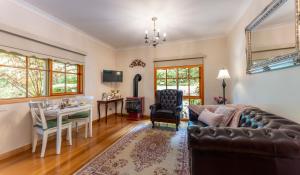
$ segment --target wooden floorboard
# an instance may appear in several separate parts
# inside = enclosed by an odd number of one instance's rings
[[[40,154],[41,146],[37,146],[36,153],[31,153],[31,150],[25,151],[12,157],[0,161],[0,175],[16,175],[39,174],[37,175],[46,174],[61,174],[65,175],[73,173],[89,161],[102,152],[125,134],[129,132],[136,126],[142,123],[144,123],[148,120],[138,121],[128,121],[125,119],[110,117],[107,124],[103,121],[94,123],[93,128],[93,138],[84,139],[84,128],[80,129],[79,133],[73,132],[73,145],[68,147],[67,142],[64,137],[63,139],[61,152],[60,156],[55,154],[55,139],[49,140],[47,146],[46,151],[45,158],[39,158]]]

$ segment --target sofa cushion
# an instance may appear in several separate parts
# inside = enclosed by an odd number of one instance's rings
[[[154,117],[161,118],[159,117],[169,119],[173,119],[175,118],[174,111],[165,109],[159,109],[159,111],[158,109],[154,115]]]
[[[234,113],[236,110],[236,108],[226,106],[222,105],[221,105],[213,112],[217,114],[222,114],[224,116],[223,120],[220,125],[222,126],[226,126],[227,122],[228,124],[228,120],[229,120],[233,117],[231,117]]]
[[[219,126],[223,121],[224,115],[220,114],[218,114],[211,112],[207,109],[204,109],[201,113],[198,118],[198,120],[210,126]]]

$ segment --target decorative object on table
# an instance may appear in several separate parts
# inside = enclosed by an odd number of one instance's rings
[[[134,59],[136,60],[133,60],[129,66],[131,68],[140,66],[141,67],[145,67],[146,65],[146,63],[145,63],[139,59]]]
[[[184,123],[178,132],[174,133],[173,130],[162,125],[160,129],[151,129],[151,125],[147,124],[141,124],[135,128],[129,133],[124,135],[122,138],[117,141],[110,147],[90,161],[74,174],[76,175],[95,174],[121,174],[123,173],[133,175],[161,174],[170,175],[189,175],[189,154],[187,142],[187,129]]]
[[[148,33],[148,30],[145,31],[145,35],[144,40],[145,38],[145,44],[152,46],[155,48],[158,44],[163,44],[161,43],[166,42],[166,33],[163,34],[163,37],[160,36],[160,32],[156,27],[156,21],[159,19],[156,17],[152,17],[153,25],[153,33],[152,35]]]
[[[219,71],[217,79],[221,79],[222,80],[223,94],[223,99],[227,99],[225,97],[225,92],[226,84],[225,79],[230,79],[230,76],[227,69],[223,69],[219,70]],[[226,100],[223,100],[223,104],[226,104]]]
[[[121,97],[120,90],[111,90],[111,99],[120,98]]]
[[[108,100],[107,99],[108,94],[104,92],[102,94],[102,98],[100,99],[104,100]]]
[[[139,120],[143,117],[144,109],[144,97],[139,97],[138,94],[138,82],[142,80],[142,78],[140,74],[136,74],[133,80],[133,97],[127,97],[126,100],[126,108],[128,115],[128,120]]]
[[[215,102],[218,104],[224,104],[224,99],[225,101],[225,105],[227,101],[226,97],[225,100],[223,97],[219,96],[218,97],[214,97]]]
[[[155,123],[156,122],[163,122],[172,123],[176,124],[176,131],[178,131],[178,127],[180,123],[181,116],[181,112],[183,108],[182,102],[183,96],[183,91],[174,89],[167,89],[163,90],[157,90],[156,93],[155,101],[156,103],[150,106],[151,113],[150,114],[150,118],[152,122],[153,127],[154,129]]]

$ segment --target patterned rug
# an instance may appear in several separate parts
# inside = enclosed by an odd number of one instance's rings
[[[111,146],[75,173],[75,175],[89,175],[93,174],[100,175],[189,175],[188,156],[187,139],[186,126],[183,122],[177,133],[174,128],[166,127],[166,125],[162,125],[152,129],[150,124],[142,124],[138,126],[129,133],[124,136]]]

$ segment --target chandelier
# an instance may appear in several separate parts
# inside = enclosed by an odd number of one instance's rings
[[[153,33],[151,36],[146,29],[145,34],[145,43],[149,45],[153,45],[151,46],[156,47],[157,45],[162,43],[166,41],[166,33],[163,34],[163,37],[160,36],[160,32],[159,29],[156,29],[156,25],[157,17],[153,17],[152,19],[153,23]]]

